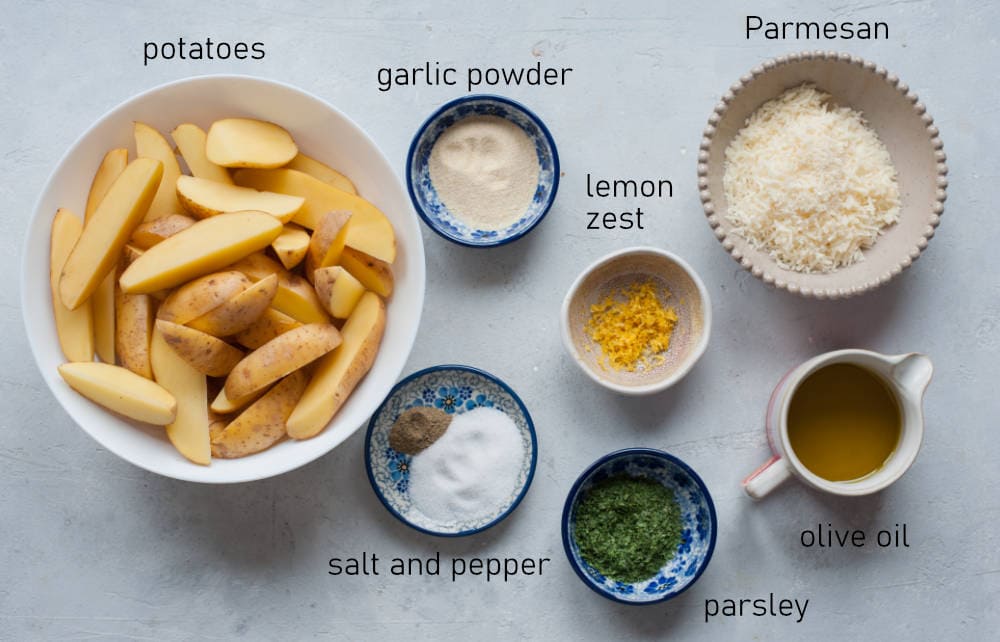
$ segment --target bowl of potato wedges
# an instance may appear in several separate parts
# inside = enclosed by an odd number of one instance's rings
[[[421,232],[405,190],[380,149],[353,121],[320,98],[279,82],[244,76],[202,76],[165,84],[129,99],[103,116],[71,146],[51,175],[38,200],[27,233],[21,276],[22,308],[30,344],[43,377],[69,417],[107,449],[141,468],[172,478],[209,483],[232,483],[266,478],[297,468],[329,452],[365,423],[398,378],[415,340],[423,303],[425,270]]]

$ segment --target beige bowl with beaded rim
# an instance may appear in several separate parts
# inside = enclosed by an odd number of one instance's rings
[[[708,221],[724,248],[746,269],[766,283],[802,296],[821,298],[842,298],[864,293],[888,282],[916,260],[933,236],[943,211],[947,184],[946,159],[937,127],[919,99],[899,78],[873,63],[845,53],[816,51],[777,57],[754,68],[727,91],[711,116],[702,139],[698,161],[699,192]],[[803,83],[812,83],[832,96],[835,103],[859,110],[888,149],[897,173],[901,199],[900,220],[886,229],[872,247],[864,251],[864,260],[828,273],[801,273],[782,268],[767,252],[753,248],[745,239],[731,231],[723,185],[726,149],[752,113],[764,103]]]

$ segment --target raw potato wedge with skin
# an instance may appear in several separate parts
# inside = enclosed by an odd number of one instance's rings
[[[302,228],[293,224],[286,224],[282,233],[272,244],[272,248],[284,267],[290,270],[294,268],[305,258],[310,242],[310,235]]]
[[[276,274],[278,278],[278,290],[270,306],[303,323],[326,323],[330,320],[322,306],[312,286],[303,278],[286,270],[277,262],[262,254],[254,254],[230,266],[230,269],[241,271],[253,281],[261,280],[272,274]]]
[[[296,144],[288,132],[274,123],[244,118],[229,118],[215,121],[208,131],[206,143],[206,156],[213,163],[225,167],[273,168],[287,164],[297,155],[298,151]]]
[[[319,222],[312,235],[308,250],[305,269],[307,278],[312,281],[315,270],[334,265],[338,262],[345,245],[348,224],[351,217],[350,212],[342,211],[333,211],[327,213],[320,218]]]
[[[157,320],[156,329],[176,353],[201,374],[214,377],[227,376],[234,366],[242,360],[244,353],[226,342],[211,335],[196,329],[162,320]]]
[[[294,439],[305,439],[315,436],[324,429],[373,365],[380,345],[385,325],[385,304],[375,293],[368,292],[362,298],[342,329],[343,341],[339,347],[322,358],[314,367],[312,378],[302,397],[286,423],[287,433]]]
[[[226,396],[224,386],[218,393],[210,405],[210,410],[215,413],[224,414],[231,414],[239,411],[252,403],[261,397],[267,391],[267,387],[243,398],[232,401]]]
[[[276,295],[278,287],[278,275],[271,275],[257,282],[207,313],[189,322],[190,327],[217,337],[229,336],[238,333],[253,324],[268,308]]]
[[[65,363],[58,368],[60,375],[71,387],[85,397],[113,411],[135,420],[156,425],[166,425],[175,420],[177,405],[175,397],[163,387],[122,367],[98,362]]]
[[[88,362],[93,359],[95,344],[94,326],[91,302],[86,302],[73,311],[64,306],[59,295],[59,279],[66,259],[82,232],[83,224],[77,216],[68,210],[60,208],[53,219],[50,237],[50,284],[55,323],[60,347],[67,360],[77,362]]]
[[[298,170],[334,187],[355,195],[358,193],[354,185],[348,177],[319,161],[300,152],[297,156],[283,168],[287,169]]]
[[[268,308],[253,324],[233,337],[238,343],[252,350],[258,348],[281,334],[301,326],[302,324],[291,317],[273,308]]]
[[[137,227],[131,238],[131,244],[138,249],[146,250],[173,235],[193,225],[197,220],[181,214],[173,214],[153,220],[144,222]]]
[[[124,272],[119,280],[122,289],[129,293],[146,293],[176,286],[197,277],[216,271],[268,246],[281,233],[282,225],[277,219],[263,212],[234,212],[205,219],[167,239],[146,251]]]
[[[308,382],[308,376],[300,370],[291,373],[275,385],[262,397],[247,408],[220,433],[212,439],[212,455],[222,458],[237,458],[265,450],[282,439],[286,434],[285,423],[301,396]]]
[[[245,290],[254,283],[241,272],[231,270],[209,274],[189,282],[173,291],[160,307],[158,313],[158,318],[180,324],[185,324],[209,312]]]
[[[128,163],[128,153],[126,148],[111,149],[106,153],[96,172],[89,191],[85,209],[84,221],[88,221],[111,186],[124,170]]]
[[[304,198],[217,182],[206,179],[189,176],[180,176],[176,182],[176,195],[184,209],[200,220],[229,212],[244,211],[259,211],[268,213],[283,223],[289,222],[304,204]]]
[[[162,177],[154,199],[146,215],[144,220],[153,220],[181,212],[174,188],[175,184],[181,174],[180,167],[173,149],[167,141],[157,130],[142,122],[134,122],[134,137],[138,158],[154,159],[162,163],[163,169]]]
[[[177,401],[177,414],[174,420],[166,425],[166,433],[173,446],[185,457],[196,464],[207,465],[211,463],[207,390],[207,381],[205,376],[195,370],[168,345],[162,334],[154,330],[151,348],[151,355],[154,374],[157,382],[173,395]]]
[[[199,126],[185,122],[177,127],[170,133],[188,168],[193,176],[231,185],[232,179],[227,169],[213,163],[206,157],[206,147],[207,135]]]
[[[340,264],[367,288],[387,299],[393,293],[394,281],[392,270],[389,264],[350,247],[346,247],[340,256]]]
[[[240,400],[268,386],[275,381],[308,364],[334,349],[342,342],[340,332],[331,324],[307,324],[283,334],[252,352],[233,368],[226,380],[225,387],[226,397],[231,400]]]
[[[117,276],[112,269],[91,296],[93,315],[95,349],[100,359],[106,363],[115,364],[115,285]],[[91,185],[86,205],[84,220],[90,219],[110,187],[128,164],[128,152],[124,147],[108,151],[97,170]]]
[[[334,318],[344,319],[348,318],[365,291],[365,286],[341,266],[333,266],[316,270],[314,277],[315,288],[321,302]]]
[[[209,412],[209,432],[210,442],[219,437],[228,425],[228,421],[224,418],[217,415],[212,411]],[[213,448],[212,456],[216,456]]]
[[[123,248],[145,215],[153,199],[162,174],[162,164],[158,161],[141,158],[130,163],[110,188],[85,226],[82,234],[65,262],[59,284],[61,300],[66,307],[74,309],[86,301],[107,275],[113,271]]]
[[[266,170],[249,169],[236,172],[234,178],[235,184],[306,198],[305,203],[292,220],[296,223],[315,230],[323,214],[334,210],[349,211],[352,215],[347,232],[346,244],[392,264],[396,255],[396,243],[392,225],[380,210],[364,198],[333,187],[305,173],[289,169]]]
[[[118,364],[141,376],[152,379],[153,375],[150,357],[150,349],[155,313],[154,301],[150,295],[142,294],[127,294],[116,288],[115,298],[116,320],[116,352]]]

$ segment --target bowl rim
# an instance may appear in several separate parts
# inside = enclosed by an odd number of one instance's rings
[[[561,309],[561,334],[564,347],[578,367],[592,380],[610,390],[626,395],[637,396],[660,392],[674,385],[690,372],[706,351],[711,336],[712,314],[711,298],[705,284],[691,265],[673,252],[650,246],[632,246],[606,254],[588,265],[576,278],[565,295]],[[602,378],[585,364],[572,339],[570,327],[570,304],[586,278],[599,268],[623,257],[638,254],[653,254],[671,261],[683,270],[695,284],[703,304],[703,315],[704,319],[702,336],[682,366],[670,376],[658,381],[638,386],[629,386],[613,382]]]
[[[634,606],[643,606],[662,603],[680,595],[694,585],[707,568],[712,558],[716,544],[718,531],[718,521],[714,501],[705,483],[693,468],[676,456],[662,450],[649,447],[629,447],[606,454],[594,461],[579,475],[571,487],[564,504],[561,520],[561,534],[564,551],[572,568],[584,584],[603,597],[613,601]],[[677,466],[693,479],[706,501],[709,511],[709,520],[711,524],[711,534],[706,554],[696,573],[686,585],[679,590],[654,600],[640,602],[623,599],[606,591],[591,580],[577,563],[572,553],[572,547],[569,534],[569,518],[579,490],[588,478],[599,468],[609,462],[637,455],[648,456],[669,462]]]
[[[369,421],[364,443],[365,468],[368,479],[376,496],[389,513],[412,529],[429,535],[446,538],[464,537],[485,531],[507,518],[521,503],[532,483],[536,468],[538,447],[536,431],[531,416],[522,400],[512,388],[498,377],[484,370],[472,366],[457,364],[441,364],[421,369],[407,376],[394,385]],[[376,425],[387,404],[405,385],[425,375],[443,371],[457,371],[471,373],[484,378],[498,385],[511,396],[525,419],[531,440],[531,455],[529,469],[525,481],[516,498],[506,510],[488,523],[480,527],[456,532],[431,530],[413,523],[389,504],[373,474],[371,456],[371,440]]]
[[[558,152],[554,139],[545,123],[530,109],[520,102],[507,97],[495,94],[482,93],[463,96],[450,100],[438,108],[420,125],[412,139],[408,150],[404,172],[407,189],[414,209],[425,224],[438,235],[458,245],[474,248],[486,248],[502,246],[515,241],[530,233],[546,216],[554,203],[560,180],[560,164]],[[517,233],[487,242],[477,243],[454,237],[439,227],[435,221],[427,214],[417,198],[413,180],[412,166],[418,143],[428,128],[446,111],[463,103],[493,101],[503,103],[521,112],[537,125],[552,152],[553,168],[552,188],[546,202],[534,221],[524,229]]]
[[[732,85],[715,106],[702,135],[697,162],[698,189],[703,210],[715,237],[740,266],[768,285],[808,298],[827,299],[847,298],[871,291],[887,283],[917,260],[933,236],[943,214],[946,197],[948,168],[939,129],[919,98],[899,77],[873,62],[846,52],[815,50],[807,50],[771,58],[755,66]],[[748,85],[778,67],[811,60],[816,60],[846,64],[874,74],[902,95],[911,105],[913,112],[921,119],[933,150],[936,170],[935,199],[926,218],[926,226],[919,240],[897,264],[882,274],[849,288],[820,288],[802,287],[786,278],[774,274],[760,265],[756,265],[739,250],[722,227],[708,184],[709,153],[716,133],[716,127],[734,101]]]
[[[93,130],[115,116],[118,112],[151,95],[170,88],[195,82],[228,81],[248,81],[276,87],[299,94],[318,103],[334,114],[370,144],[387,169],[391,171],[392,166],[385,154],[366,130],[345,113],[314,93],[283,81],[247,74],[221,73],[189,76],[158,84],[123,99],[106,110],[77,136],[53,165],[35,200],[23,231],[19,279],[21,316],[24,324],[30,350],[36,366],[41,371],[39,345],[32,331],[27,313],[29,296],[26,280],[32,257],[30,245],[31,232],[37,217],[41,215],[40,208],[58,173]],[[167,478],[208,485],[221,485],[247,483],[276,477],[300,468],[321,458],[342,444],[362,426],[362,422],[332,446],[257,472],[221,478],[213,477],[205,478],[194,473],[207,468],[196,464],[171,472],[156,470],[118,444],[110,444],[99,438],[64,405],[49,378],[41,376],[59,406],[74,423],[100,446],[121,459],[145,471]],[[405,342],[408,346],[407,353],[412,352],[422,315],[426,286],[426,260],[422,237],[418,234],[414,239],[412,250],[416,261],[422,268],[414,287],[421,303]],[[397,378],[405,365],[405,359],[393,375]],[[392,171],[394,181],[398,179]]]

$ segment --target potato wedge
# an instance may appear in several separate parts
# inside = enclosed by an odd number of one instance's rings
[[[166,433],[173,446],[185,457],[196,464],[209,465],[211,461],[207,391],[207,381],[205,376],[195,370],[168,345],[162,334],[154,329],[151,345],[151,360],[156,381],[173,395],[177,402],[176,418],[166,425]]]
[[[117,179],[128,164],[128,152],[126,148],[111,149],[106,153],[97,169],[89,191],[85,209],[84,221],[89,220],[112,184]]]
[[[190,327],[217,337],[233,335],[245,329],[255,322],[271,304],[277,292],[278,286],[278,275],[269,275],[244,290],[210,311],[188,323]]]
[[[166,425],[175,420],[177,405],[175,397],[163,387],[122,367],[98,362],[63,363],[58,369],[61,376],[73,389],[89,399],[113,411],[135,420],[156,425]]]
[[[301,171],[312,176],[317,179],[334,187],[355,195],[359,194],[354,185],[348,177],[321,162],[299,152],[284,168]]]
[[[366,254],[351,247],[345,247],[340,257],[340,264],[368,289],[386,298],[391,295],[394,285],[394,280],[391,266],[387,263]]]
[[[191,281],[178,288],[170,294],[160,307],[156,317],[179,324],[185,324],[209,312],[250,287],[254,283],[241,272],[230,270],[231,271],[216,272]]]
[[[308,364],[334,349],[341,343],[340,332],[331,324],[307,324],[283,334],[250,353],[238,364],[232,370],[225,382],[226,397],[231,400],[240,400],[268,386],[275,381]]]
[[[210,442],[213,441],[220,436],[228,425],[228,420],[216,414],[210,410],[209,415],[209,432]],[[216,456],[213,448],[212,456]]]
[[[239,411],[254,402],[266,393],[268,389],[264,388],[254,393],[243,398],[232,401],[226,396],[224,387],[221,388],[210,405],[210,409],[213,413],[226,414],[231,414]]]
[[[94,333],[95,350],[99,358],[106,363],[115,364],[115,338],[116,332],[115,325],[116,313],[115,306],[116,272],[110,272],[95,290],[89,301],[92,310]]]
[[[252,350],[258,348],[281,334],[301,326],[301,323],[270,306],[251,326],[234,335],[234,339],[240,344]]]
[[[144,222],[137,227],[131,238],[130,243],[136,248],[145,250],[161,242],[167,238],[193,225],[197,220],[181,214],[173,214],[153,220]]]
[[[221,415],[217,414],[210,408],[208,412],[208,439],[209,443],[213,442],[219,437],[229,424],[229,420]],[[212,455],[214,458],[215,454],[213,451]]]
[[[120,270],[123,270],[129,266],[140,256],[144,253],[144,251],[132,245],[126,245],[123,250],[120,262]],[[121,276],[117,272],[114,276]]]
[[[355,277],[341,266],[332,266],[316,270],[314,277],[315,289],[320,300],[328,312],[335,318],[344,319],[348,318],[362,296],[366,289]]]
[[[82,233],[83,223],[77,216],[68,210],[60,208],[53,219],[50,240],[50,284],[55,323],[60,346],[67,360],[77,362],[92,361],[95,349],[95,336],[91,301],[86,302],[73,311],[64,306],[59,295],[59,281],[66,258]]]
[[[138,158],[146,158],[161,161],[163,168],[162,177],[157,189],[156,195],[146,215],[144,220],[153,220],[181,212],[174,187],[179,176],[181,176],[180,167],[173,149],[164,137],[156,129],[142,122],[134,122],[134,137]]]
[[[184,209],[197,218],[202,219],[229,212],[254,210],[269,213],[283,223],[289,222],[305,201],[299,197],[216,182],[206,179],[188,176],[181,176],[176,183],[177,196]]]
[[[155,160],[140,158],[130,163],[110,188],[98,206],[66,261],[59,282],[61,300],[68,309],[75,309],[86,301],[107,275],[114,269],[122,249],[136,228],[141,222],[154,198],[162,173],[162,164]]]
[[[156,321],[156,328],[175,352],[199,373],[214,377],[222,377],[228,375],[232,368],[243,359],[244,354],[241,350],[214,336],[193,328],[160,319]]]
[[[229,118],[215,121],[208,131],[206,145],[206,156],[213,163],[225,167],[275,168],[286,164],[292,160],[298,152],[297,146],[288,132],[274,123],[244,118]]]
[[[262,254],[253,254],[230,266],[230,269],[241,271],[255,282],[275,273],[278,277],[278,290],[270,306],[303,323],[325,323],[330,320],[318,299],[312,286],[303,278],[286,270],[277,262]]]
[[[347,234],[347,226],[351,217],[350,212],[342,211],[331,211],[321,217],[311,237],[307,255],[305,269],[307,278],[311,281],[316,270],[325,267],[336,265],[344,248]]]
[[[212,439],[212,455],[222,458],[237,458],[265,450],[283,438],[286,434],[285,422],[297,403],[308,382],[308,376],[300,369],[288,375],[273,387],[262,397],[247,408],[220,433]]]
[[[202,220],[147,250],[122,275],[119,280],[122,289],[129,293],[147,293],[176,286],[197,277],[216,271],[268,246],[281,232],[282,224],[271,215],[261,212],[233,212]]]
[[[295,409],[286,421],[286,430],[291,438],[304,439],[315,436],[325,428],[350,395],[358,383],[370,369],[374,363],[385,327],[385,304],[375,293],[366,292],[342,328],[343,341],[339,347],[318,361],[314,368],[313,376]]]
[[[95,350],[100,359],[106,363],[115,364],[115,303],[114,294],[117,274],[112,269],[91,296],[93,316]],[[128,153],[126,148],[117,148],[106,153],[94,176],[87,199],[84,221],[89,219],[113,183],[128,164]]]
[[[396,251],[395,235],[391,224],[382,212],[371,203],[361,197],[333,187],[305,173],[290,169],[263,170],[259,169],[248,169],[235,172],[234,180],[236,184],[279,193],[305,197],[305,203],[292,219],[295,223],[314,230],[323,215],[332,210],[347,210],[353,215],[348,226],[346,244],[389,263],[395,261]]]
[[[116,288],[115,297],[116,323],[116,343],[115,347],[118,363],[132,372],[149,379],[154,378],[150,358],[150,346],[155,316],[155,307],[153,298],[146,294],[126,294],[120,288]]]
[[[293,224],[286,224],[282,234],[272,242],[272,246],[278,258],[285,268],[290,270],[297,266],[305,257],[310,243],[310,235],[302,228]]]
[[[199,126],[185,122],[177,127],[170,133],[191,174],[196,177],[206,179],[225,184],[233,184],[229,172],[224,168],[209,161],[206,155],[206,148],[207,134]]]

